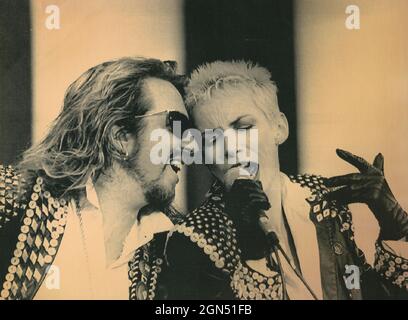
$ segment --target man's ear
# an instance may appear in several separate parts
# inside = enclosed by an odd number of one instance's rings
[[[112,135],[113,139],[112,140],[115,147],[115,148],[122,158],[128,156],[129,154],[129,141],[128,136],[125,130],[121,127],[115,124],[112,128]]]
[[[277,116],[277,120],[278,130],[276,138],[276,144],[279,145],[285,142],[287,139],[289,135],[289,127],[287,119],[284,113],[280,112],[279,113]]]

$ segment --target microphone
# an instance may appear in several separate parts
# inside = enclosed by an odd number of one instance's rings
[[[286,284],[284,278],[284,274],[279,255],[279,240],[276,234],[272,229],[268,222],[268,218],[263,209],[259,209],[257,213],[259,218],[258,223],[260,227],[266,236],[266,240],[269,246],[268,253],[266,256],[267,262],[268,267],[272,270],[280,270],[282,278],[282,296],[285,301],[287,295],[286,288]],[[240,179],[244,179],[255,180],[259,175],[259,163],[250,163],[245,166],[242,165],[234,167],[228,170],[224,177],[224,183],[227,191],[229,191],[236,180]]]
[[[236,180],[241,179],[256,180],[259,176],[259,164],[255,162],[249,162],[245,164],[238,165],[228,170],[224,176],[224,183],[227,191],[229,191]],[[259,225],[263,231],[267,236],[274,232],[268,222],[269,219],[263,210],[259,209],[257,213],[259,218]]]
[[[284,272],[279,255],[279,251],[281,252],[284,258],[295,273],[315,300],[319,299],[307,282],[286,253],[281,246],[277,235],[268,222],[269,219],[263,210],[259,209],[257,213],[259,217],[259,225],[265,234],[267,243],[269,244],[270,251],[266,258],[270,266],[276,266],[273,255],[274,255],[279,269],[281,273],[282,281],[282,294],[284,300],[288,297]],[[241,179],[246,179],[255,180],[259,175],[259,164],[257,163],[251,162],[246,165],[239,165],[228,170],[224,176],[224,183],[227,191],[229,191],[236,180]]]

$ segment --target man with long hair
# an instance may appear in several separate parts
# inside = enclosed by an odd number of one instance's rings
[[[179,121],[184,129],[189,124],[181,94],[183,78],[175,73],[175,62],[138,58],[123,58],[100,64],[88,70],[70,85],[65,95],[62,111],[43,140],[26,151],[16,167],[6,166],[0,168],[0,298],[6,299],[154,299],[165,293],[160,287],[160,273],[163,261],[164,241],[168,232],[180,217],[172,207],[180,166],[170,156],[167,163],[153,164],[149,155],[153,144],[150,137],[154,129],[166,130],[172,135],[173,122]]]

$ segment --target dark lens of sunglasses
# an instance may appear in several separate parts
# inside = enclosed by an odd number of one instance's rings
[[[185,131],[186,131],[192,127],[191,123],[187,116],[179,112],[175,111],[170,111],[168,114],[167,123],[168,129],[179,138],[181,138]],[[177,130],[178,127],[181,127],[181,130]],[[181,134],[181,136],[178,135]]]

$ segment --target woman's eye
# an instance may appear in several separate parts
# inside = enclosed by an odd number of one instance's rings
[[[253,125],[244,125],[246,126],[242,126],[238,129],[248,130],[253,128],[255,126]]]

